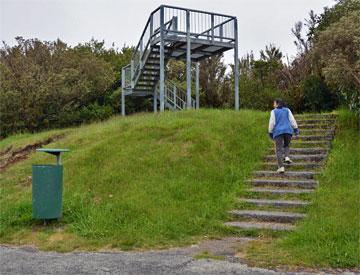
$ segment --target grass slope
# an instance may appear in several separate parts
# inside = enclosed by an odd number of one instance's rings
[[[248,255],[256,263],[262,262],[267,265],[295,265],[345,267],[360,267],[360,226],[359,219],[360,207],[359,203],[360,193],[360,156],[359,151],[360,147],[359,118],[350,112],[341,110],[337,120],[337,131],[326,167],[319,179],[320,185],[313,199],[313,203],[309,210],[308,216],[299,226],[296,231],[281,239],[267,243],[253,243],[248,250]]]
[[[221,223],[226,219],[226,212],[234,203],[234,199],[241,188],[241,183],[249,174],[268,148],[270,140],[266,137],[267,113],[253,111],[202,110],[159,114],[145,114],[124,118],[114,118],[106,122],[66,130],[66,137],[46,147],[64,147],[72,149],[70,153],[64,154],[63,163],[65,168],[63,206],[63,218],[47,227],[31,219],[31,164],[54,162],[53,157],[38,153],[31,154],[30,158],[7,169],[0,177],[1,196],[0,243],[34,244],[43,249],[53,249],[64,251],[75,249],[118,248],[131,248],[158,247],[188,243],[204,236],[215,237],[226,233]],[[20,146],[58,132],[53,131],[32,135],[24,135],[11,137],[0,142],[0,149],[10,145]]]

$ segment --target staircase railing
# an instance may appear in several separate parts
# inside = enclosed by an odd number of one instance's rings
[[[165,92],[164,90],[165,102],[167,108],[174,110],[183,110],[187,108],[187,102],[186,97],[187,99],[186,91],[178,86],[175,82],[166,79],[165,84]],[[192,97],[191,100],[191,104],[192,108],[195,108],[196,104],[194,99]],[[159,96],[160,91],[159,90],[159,85],[156,85],[155,90],[158,96]]]
[[[166,99],[173,103],[173,104],[176,108],[177,109],[183,110],[187,108],[187,94],[185,90],[178,86],[175,82],[166,79],[165,84],[165,95]],[[191,100],[191,104],[192,108],[195,108],[196,104],[194,99],[192,97]]]

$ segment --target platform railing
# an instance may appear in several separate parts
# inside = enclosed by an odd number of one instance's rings
[[[235,35],[234,26],[236,18],[232,16],[209,12],[183,8],[164,5],[164,21],[167,21],[175,17],[177,18],[177,28],[169,30],[166,34],[174,34],[186,37],[188,30],[191,38],[206,39],[213,41],[226,42],[235,42]]]

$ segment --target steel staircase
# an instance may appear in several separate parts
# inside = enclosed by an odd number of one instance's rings
[[[130,79],[126,83],[124,88],[127,95],[140,96],[153,96],[154,92],[157,94],[158,99],[160,96],[160,92],[158,84],[160,76],[160,47],[153,41],[149,37],[149,41],[146,43],[150,49],[144,52],[140,62],[138,62],[138,66],[134,68],[135,74],[131,75],[131,71],[136,55],[134,54],[132,58],[132,62],[125,67],[125,74],[130,75]],[[165,89],[165,106],[171,110],[182,110],[186,109],[186,92],[175,83],[169,80],[166,80]],[[165,48],[165,67],[171,55],[170,54],[171,50],[168,44]],[[166,24],[167,28],[171,28],[172,24],[176,18],[173,18]],[[195,100],[191,98],[192,107],[195,107]]]
[[[135,96],[154,97],[154,105],[159,101],[163,100],[165,107],[172,110],[182,110],[188,107],[195,107],[196,103],[193,98],[189,99],[187,98],[189,94],[174,83],[164,77],[161,83],[161,60],[163,60],[164,71],[170,58],[187,60],[187,70],[190,71],[189,58],[190,56],[190,62],[197,62],[212,55],[219,54],[230,49],[234,49],[237,37],[236,28],[236,17],[207,12],[162,5],[151,13],[134,52],[130,63],[122,69],[122,79],[123,103],[127,95]],[[163,49],[163,59],[161,55],[161,49]],[[161,86],[163,90],[161,94]]]

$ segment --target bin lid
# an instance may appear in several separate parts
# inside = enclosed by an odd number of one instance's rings
[[[40,148],[36,149],[36,151],[41,152],[45,152],[50,154],[57,155],[61,154],[63,152],[68,152],[71,150],[67,149],[63,149],[49,148]]]

